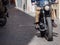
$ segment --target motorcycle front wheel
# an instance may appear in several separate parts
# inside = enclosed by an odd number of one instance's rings
[[[53,28],[52,24],[51,17],[47,17],[47,26],[46,35],[45,36],[48,41],[53,41]]]

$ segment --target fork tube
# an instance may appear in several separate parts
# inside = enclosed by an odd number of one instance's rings
[[[42,11],[43,13],[44,25],[46,31],[46,20],[45,15],[45,11],[44,10]]]

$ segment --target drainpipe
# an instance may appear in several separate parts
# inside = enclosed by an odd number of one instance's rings
[[[60,18],[60,0],[59,1],[59,20]]]

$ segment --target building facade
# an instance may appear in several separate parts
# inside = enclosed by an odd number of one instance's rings
[[[16,4],[16,8],[23,10],[27,10],[27,0],[15,0]]]

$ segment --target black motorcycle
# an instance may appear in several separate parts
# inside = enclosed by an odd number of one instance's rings
[[[40,13],[39,24],[40,27],[39,30],[42,38],[44,35],[48,41],[52,41],[53,39],[53,28],[51,18],[51,5],[55,3],[49,1],[49,0],[46,1],[44,1],[44,3],[41,7]]]
[[[2,27],[6,25],[8,15],[7,8],[3,6],[4,7],[4,11],[1,11],[0,9],[0,27]]]

